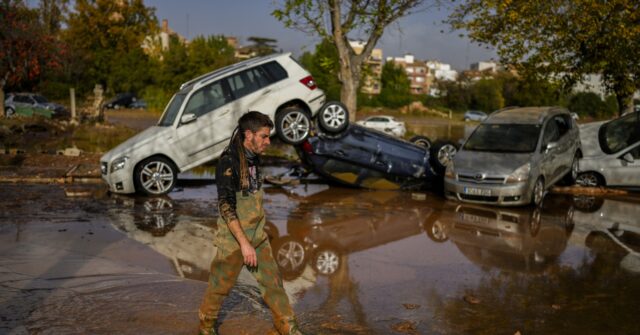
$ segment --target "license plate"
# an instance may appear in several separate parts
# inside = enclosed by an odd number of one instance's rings
[[[464,187],[464,193],[469,195],[486,196],[491,196],[491,190],[489,189],[485,189],[468,187]]]
[[[489,223],[489,218],[474,215],[465,213],[459,213],[459,220],[465,222],[479,224],[483,224],[485,225]]]

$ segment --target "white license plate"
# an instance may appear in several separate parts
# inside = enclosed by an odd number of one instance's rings
[[[489,189],[485,189],[468,187],[464,187],[464,193],[469,195],[486,196],[491,196],[491,190]]]
[[[459,213],[459,219],[465,222],[479,224],[483,224],[485,225],[489,223],[489,218],[474,215],[465,213]]]

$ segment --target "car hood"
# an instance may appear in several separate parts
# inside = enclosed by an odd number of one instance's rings
[[[583,124],[579,126],[580,133],[581,147],[584,157],[595,156],[603,155],[604,153],[601,149],[598,136],[599,130],[602,125],[606,121],[601,121],[599,122],[595,122]]]
[[[148,143],[153,142],[160,137],[164,136],[170,131],[169,127],[152,126],[137,134],[103,155],[100,161],[110,161],[115,158],[125,155],[127,155],[133,151],[148,144]]]
[[[531,161],[532,153],[501,153],[474,151],[468,151],[463,150],[458,151],[454,159],[454,165],[456,173],[472,174],[483,173],[496,176],[509,175],[521,166]]]

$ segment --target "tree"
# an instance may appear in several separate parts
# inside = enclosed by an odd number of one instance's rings
[[[410,82],[404,69],[401,65],[397,65],[392,61],[387,61],[382,68],[381,79],[381,92],[378,98],[380,103],[385,107],[398,108],[406,105],[411,102],[412,98],[410,87]]]
[[[472,85],[471,92],[471,107],[475,109],[490,112],[504,107],[504,99],[502,95],[502,86],[500,82],[494,79],[482,79]]]
[[[0,116],[4,116],[4,91],[7,86],[17,87],[28,81],[34,81],[40,76],[44,68],[52,68],[59,67],[57,40],[51,35],[46,34],[38,17],[38,11],[27,7],[22,1],[2,0],[0,6]]]
[[[251,36],[248,39],[252,44],[247,47],[251,51],[256,53],[257,56],[262,56],[271,54],[276,52],[276,48],[277,40],[275,39],[260,37]]]
[[[616,95],[620,113],[631,108],[631,96],[640,86],[640,58],[632,56],[640,53],[640,4],[633,0],[593,1],[589,0],[527,1],[497,0],[469,0],[458,5],[449,17],[449,22],[454,29],[467,29],[470,38],[474,41],[495,46],[503,63],[516,66],[520,72],[537,74],[546,77],[561,76],[566,90],[578,82],[585,74],[596,73],[602,74],[603,82],[608,91]]]
[[[158,30],[157,22],[153,8],[145,7],[143,0],[123,0],[119,1],[103,0],[76,0],[74,10],[69,14],[68,27],[63,35],[64,40],[74,49],[74,70],[71,75],[74,81],[78,82],[86,90],[92,89],[94,84],[99,83],[103,85],[111,92],[126,90],[130,84],[123,82],[122,74],[130,73],[126,81],[143,84],[147,76],[140,68],[148,61],[145,55],[139,51],[146,36],[154,35]]]
[[[272,15],[286,26],[298,29],[307,33],[316,35],[333,43],[338,51],[340,69],[339,74],[339,80],[342,84],[341,93],[341,100],[350,111],[350,120],[355,120],[357,104],[357,93],[360,85],[362,66],[369,56],[387,26],[400,18],[409,14],[428,1],[436,5],[439,0],[352,0],[348,1],[338,0],[285,0],[281,7],[273,11]],[[348,41],[352,39],[361,39],[365,41],[364,47],[360,53],[356,53]]]

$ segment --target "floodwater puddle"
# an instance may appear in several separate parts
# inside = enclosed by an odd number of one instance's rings
[[[615,333],[635,333],[640,290],[640,203],[628,200],[552,194],[546,196],[543,207],[504,208],[447,201],[437,194],[340,188],[321,184],[266,187],[265,205],[272,248],[285,282],[285,286],[303,328],[310,333],[335,334],[464,334],[468,333],[581,334],[600,329]],[[74,278],[74,291],[78,286],[108,311],[140,309],[133,321],[120,318],[96,328],[84,328],[76,322],[61,332],[71,329],[97,330],[148,330],[146,321],[161,319],[167,333],[189,333],[195,330],[197,310],[215,248],[212,243],[217,213],[215,185],[205,184],[198,187],[185,187],[164,197],[148,198],[93,193],[87,200],[44,196],[63,192],[55,186],[12,187],[12,199],[2,204],[0,236],[5,244],[3,256],[3,315],[27,314],[26,330],[53,318],[53,307],[65,309],[88,320],[99,310],[78,308],[88,303],[74,294],[69,306],[53,294],[43,297],[7,289],[20,280],[14,272],[21,250],[53,235],[73,237],[76,233],[94,241],[85,245],[78,242],[63,249],[75,257],[71,267],[35,273],[28,284],[42,281],[54,286],[51,279],[68,270],[67,277],[88,276],[89,263],[108,260],[115,270],[100,272],[110,280],[90,283]],[[225,305],[221,332],[231,334],[248,323],[236,321],[255,317],[267,328],[270,315],[248,275],[244,274]],[[37,312],[17,311],[18,306],[7,301],[19,296]],[[144,301],[163,311],[156,313],[144,306]],[[4,321],[4,330],[9,330],[17,321]],[[249,328],[246,333],[261,333]],[[98,241],[108,241],[102,248]]]

